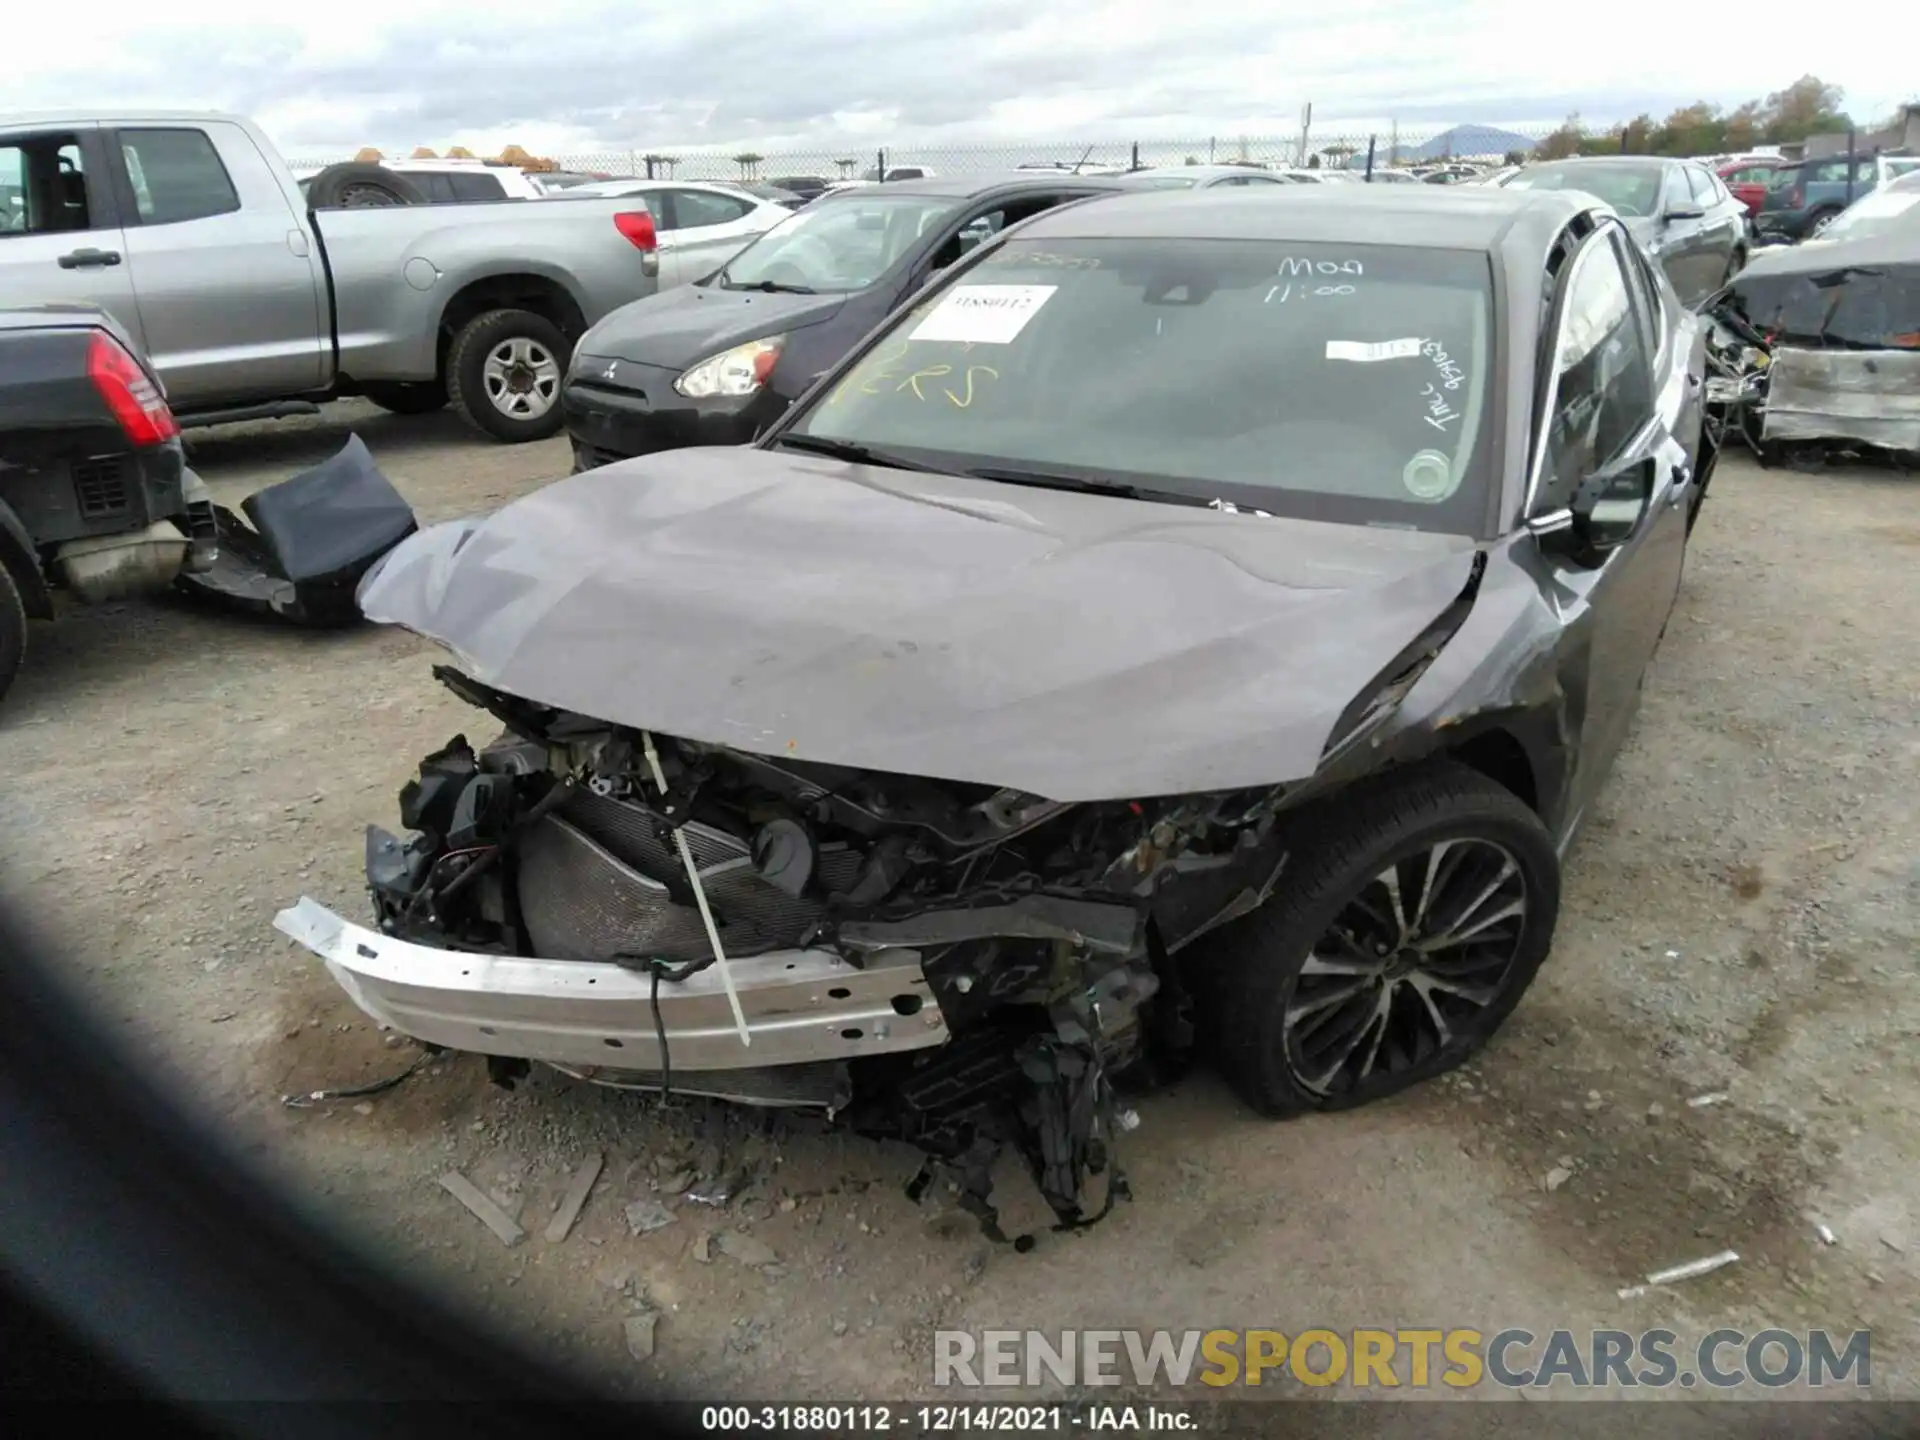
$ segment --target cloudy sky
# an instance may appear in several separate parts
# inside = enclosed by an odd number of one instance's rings
[[[1862,0],[1845,26],[1804,24],[1805,6],[1756,0],[1734,7],[1640,0],[1546,6],[1514,0],[1350,0],[1334,5],[1227,0],[1201,4],[1028,0],[892,3],[875,0],[339,0],[271,7],[256,0],[97,0],[74,8],[22,0],[5,27],[14,62],[0,95],[4,109],[143,104],[239,110],[261,120],[289,156],[329,157],[358,147],[466,144],[485,154],[513,142],[543,153],[749,143],[764,151],[872,143],[1294,134],[1303,101],[1315,104],[1315,132],[1363,131],[1391,118],[1408,128],[1460,121],[1552,123],[1572,111],[1603,121],[1704,98],[1729,104],[1784,86],[1808,70],[1844,87],[1858,116],[1875,119],[1913,94],[1917,81],[1899,46],[1870,43],[1872,11],[1891,25],[1911,0]]]

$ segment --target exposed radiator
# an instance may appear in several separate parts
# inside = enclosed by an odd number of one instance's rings
[[[638,804],[582,793],[539,822],[519,844],[518,893],[521,911],[536,953],[544,958],[607,961],[619,954],[680,962],[709,956],[711,949],[670,835],[655,815]],[[753,867],[748,844],[724,831],[692,822],[684,829],[728,955],[750,955],[796,945],[825,910],[814,896],[795,898],[763,880]],[[849,887],[861,868],[861,856],[843,846],[821,846],[815,864],[815,884],[833,890]],[[689,903],[674,903],[676,892]]]

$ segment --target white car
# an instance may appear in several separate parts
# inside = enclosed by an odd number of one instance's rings
[[[937,172],[929,167],[909,166],[888,166],[883,177],[878,167],[870,168],[857,179],[837,181],[827,186],[824,193],[829,193],[879,184],[935,178]]]
[[[574,185],[549,197],[555,204],[576,198],[643,197],[654,221],[661,264],[660,288],[699,279],[713,272],[754,239],[790,217],[794,211],[731,183],[635,178]]]
[[[507,199],[541,199],[548,194],[533,176],[515,166],[496,164],[481,160],[445,159],[408,159],[381,162],[386,168],[407,178],[434,204]]]
[[[1920,171],[1920,156],[1908,155],[1880,155],[1876,162],[1878,185],[1884,186],[1897,179]]]
[[[479,160],[445,159],[408,159],[377,162],[385,169],[405,177],[431,203],[455,203],[509,199],[543,199],[549,194],[532,175],[516,167]],[[303,193],[311,180],[328,166],[296,165],[291,169]]]

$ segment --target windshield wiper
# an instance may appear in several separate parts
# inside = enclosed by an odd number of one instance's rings
[[[959,472],[973,478],[1073,492],[1099,494],[1151,502],[1206,507],[1210,501],[1191,494],[1142,487],[1128,483],[1089,479],[1084,477],[1030,469],[1006,467],[971,467]]]
[[[907,459],[894,453],[856,442],[804,434],[788,434],[777,437],[773,443],[777,446],[804,451],[856,463],[927,473],[932,467]]]
[[[766,293],[776,293],[810,295],[819,293],[812,287],[765,280],[748,283],[737,282],[727,277],[724,270],[719,278],[723,288],[739,291],[756,291]]]

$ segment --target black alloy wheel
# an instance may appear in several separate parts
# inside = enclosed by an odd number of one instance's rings
[[[1198,943],[1191,967],[1215,1054],[1235,1087],[1261,1112],[1275,1116],[1354,1107],[1392,1094],[1457,1065],[1485,1043],[1517,1004],[1552,945],[1561,879],[1556,849],[1540,818],[1505,785],[1454,761],[1438,761],[1372,778],[1285,818],[1289,858],[1280,885],[1266,906]]]
[[[1303,1087],[1321,1096],[1359,1089],[1375,1076],[1419,1064],[1473,1030],[1501,994],[1515,964],[1525,929],[1528,896],[1524,873],[1513,856],[1495,841],[1470,837],[1439,839],[1408,856],[1390,861],[1355,894],[1306,956],[1282,1022],[1287,1065]]]

